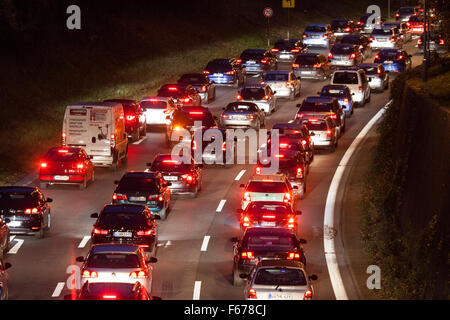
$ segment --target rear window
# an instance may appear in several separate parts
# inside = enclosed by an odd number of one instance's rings
[[[289,51],[295,48],[295,45],[293,43],[287,42],[277,42],[279,43],[275,43],[274,48],[279,49],[281,51]]]
[[[243,61],[251,60],[255,60],[258,61],[263,59],[264,57],[264,53],[259,53],[247,52],[243,52],[240,57]]]
[[[184,87],[171,86],[169,87],[162,87],[158,92],[158,96],[161,97],[167,97],[180,98],[184,98],[186,95],[186,91]]]
[[[232,70],[232,66],[229,62],[229,61],[223,61],[219,62],[209,62],[207,65],[205,69],[213,73],[217,72],[218,73],[231,71]]]
[[[400,8],[398,11],[399,14],[413,14],[414,12],[414,8],[412,7],[402,7],[404,8]]]
[[[232,111],[236,112],[243,111],[241,112],[247,111],[252,112],[256,112],[258,111],[256,107],[256,106],[251,105],[239,104],[230,104],[226,107],[226,111]]]
[[[246,237],[243,242],[243,246],[250,250],[265,250],[272,251],[285,250],[287,251],[295,247],[295,242],[292,235],[252,235]]]
[[[251,214],[269,214],[282,215],[286,215],[291,213],[290,207],[282,204],[267,204],[263,202],[264,203],[254,203],[249,205],[248,212]]]
[[[136,111],[136,106],[134,105],[123,105],[124,114],[125,113],[135,113]]]
[[[282,182],[260,181],[254,181],[250,182],[246,190],[246,191],[250,192],[265,193],[283,193],[288,191],[287,188],[286,184]]]
[[[358,76],[356,72],[335,72],[333,80],[333,83],[340,84],[358,84]]]
[[[310,122],[306,120],[303,123],[307,126],[308,130],[313,131],[325,131],[328,129],[327,125],[325,121]]]
[[[214,119],[211,113],[209,112],[202,112],[201,114],[199,110],[197,115],[197,111],[188,112],[180,111],[181,112],[176,112],[173,118],[173,123],[188,126],[194,126],[194,121],[198,121],[202,122],[202,126],[204,126],[209,127],[214,125]]]
[[[420,16],[412,16],[409,18],[409,22],[422,22],[424,21],[422,17]]]
[[[291,145],[292,149],[287,148],[281,149],[281,147],[279,153],[281,157],[281,158],[278,159],[279,163],[279,168],[282,169],[288,169],[295,170],[298,164],[298,160],[294,157],[292,156],[293,152],[291,151],[299,151],[300,147],[297,145]],[[264,159],[259,162],[259,164],[263,167],[270,167],[271,165],[268,159]],[[272,146],[268,145],[268,156],[270,156],[271,152],[271,147]]]
[[[134,254],[110,253],[102,253],[100,254],[96,254],[90,255],[85,267],[92,268],[111,268],[116,269],[125,268],[129,268],[131,269],[140,268],[139,258]]]
[[[352,46],[334,46],[331,48],[331,52],[333,53],[340,54],[350,54],[354,52],[355,52],[354,47]]]
[[[199,75],[184,75],[180,78],[179,82],[184,83],[190,84],[194,84],[203,83],[204,81],[204,80],[203,76]]]
[[[70,115],[73,116],[87,116],[87,109],[75,109],[71,108],[70,111]]]
[[[320,62],[317,56],[298,56],[295,61],[296,64],[303,65],[313,65]]]
[[[142,108],[145,109],[166,109],[167,107],[167,102],[163,101],[151,100],[149,101],[143,101],[140,103]]]
[[[332,111],[332,105],[331,103],[315,102],[304,102],[301,106],[300,111],[322,112],[328,112]]]
[[[392,33],[392,32],[390,28],[385,28],[387,29],[374,29],[372,32],[373,35],[391,35]]]
[[[245,88],[241,91],[241,95],[244,100],[249,100],[253,99],[257,100],[261,100],[264,98],[265,94],[265,90],[262,88]]]
[[[326,28],[322,26],[307,26],[305,30],[305,32],[326,32]]]
[[[144,191],[150,193],[159,193],[159,189],[156,184],[155,180],[150,178],[123,177],[119,184],[119,189],[121,190],[140,191]]]
[[[75,161],[79,159],[79,151],[73,152],[75,151],[71,151],[68,149],[63,149],[59,150],[50,150],[45,157],[46,160],[51,161],[61,161],[63,162],[68,161],[70,162]]]
[[[19,209],[17,210],[33,208],[37,206],[39,198],[39,196],[36,192],[35,194],[19,192],[0,192],[0,209]]]
[[[298,269],[290,268],[261,268],[256,272],[254,284],[259,285],[270,285],[293,286],[304,286],[307,284],[305,276],[302,270]]]
[[[101,214],[99,221],[99,227],[107,229],[125,228],[126,229],[135,229],[142,226],[147,226],[146,220],[143,214],[123,213],[117,213],[105,212]]]
[[[347,95],[347,91],[345,89],[331,88],[326,88],[326,87],[322,89],[321,95],[325,96],[338,97],[342,97]]]
[[[264,75],[264,81],[288,81],[289,77],[289,75],[288,74],[278,73],[269,73]]]
[[[156,160],[152,165],[151,171],[169,172],[180,173],[184,173],[190,171],[191,165],[189,164],[185,164],[175,160],[174,161],[170,160]]]

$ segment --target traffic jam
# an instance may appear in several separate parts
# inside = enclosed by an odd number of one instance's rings
[[[191,299],[294,300],[330,299],[332,291],[324,258],[322,220],[327,188],[340,158],[361,129],[379,109],[387,103],[390,81],[420,63],[423,50],[423,10],[418,7],[401,7],[393,20],[368,24],[368,13],[356,20],[342,19],[310,24],[296,38],[280,39],[268,49],[249,48],[230,58],[218,57],[204,63],[204,69],[180,76],[179,80],[162,85],[155,95],[133,100],[112,97],[104,101],[73,102],[66,107],[61,128],[61,142],[37,159],[37,175],[19,185],[0,186],[0,299],[131,300]],[[240,129],[250,133],[244,140],[259,136],[253,163],[244,161],[253,156],[227,135]],[[444,43],[438,32],[433,31],[431,51],[442,52]],[[33,281],[41,293],[23,293],[27,281]],[[207,138],[208,130],[213,130],[215,136]],[[40,280],[31,280],[38,273]],[[238,163],[235,156],[245,160]]]

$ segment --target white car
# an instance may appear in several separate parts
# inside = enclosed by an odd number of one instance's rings
[[[174,110],[178,109],[178,106],[174,99],[169,97],[148,97],[141,100],[140,104],[146,115],[147,126],[168,126],[170,123],[170,118]]]
[[[146,289],[149,294],[151,294],[153,271],[153,267],[149,264],[158,261],[153,257],[146,260],[143,248],[137,245],[117,244],[98,244],[92,246],[90,251],[86,258],[80,257],[75,258],[77,262],[84,262],[81,271],[81,286],[87,281],[91,283],[133,283],[140,282]]]
[[[276,99],[275,95],[277,92],[272,91],[269,85],[265,84],[244,84],[235,99],[239,102],[251,102],[256,104],[260,110],[264,110],[265,114],[269,115],[276,110]]]
[[[249,274],[240,274],[240,277],[247,280],[245,291],[245,300],[312,300],[314,293],[313,287],[310,280],[318,280],[316,275],[308,276],[302,262],[293,260],[274,259],[258,261],[255,266]]]
[[[287,98],[293,100],[301,94],[301,80],[295,76],[294,72],[288,71],[276,70],[278,71],[269,71],[264,74],[263,78],[263,82],[269,85],[272,91],[276,92],[275,95],[277,97]]]
[[[349,69],[339,69],[333,73],[331,79],[330,84],[335,85],[346,85],[350,90],[354,102],[361,106],[370,101],[371,97],[371,90],[368,79],[366,75],[364,70],[360,69],[353,68]]]

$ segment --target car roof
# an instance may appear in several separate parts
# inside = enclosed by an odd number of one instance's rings
[[[345,68],[341,68],[334,71],[334,73],[341,72],[357,72],[361,70],[356,67],[343,67]]]
[[[30,193],[37,189],[35,187],[21,186],[1,186],[0,188],[0,192],[20,192],[24,193],[28,192]]]
[[[290,229],[286,228],[276,227],[263,227],[265,228],[257,227],[250,227],[245,230],[244,236],[245,235],[250,235],[248,234],[255,235],[269,235],[267,234],[276,235],[289,235],[295,237],[295,236]]]
[[[105,205],[102,210],[103,213],[132,213],[137,214],[141,213],[145,211],[146,207],[145,205],[127,204],[108,204],[110,205]]]
[[[304,269],[304,266],[302,262],[293,260],[275,259],[264,259],[266,260],[262,260],[258,263],[258,267],[288,267],[299,268]]]
[[[92,246],[89,254],[106,253],[118,252],[123,253],[136,253],[138,252],[140,248],[138,245],[126,244],[97,244]]]
[[[320,53],[310,52],[304,52],[306,53],[301,53],[296,57],[307,56],[317,56],[321,55]]]
[[[331,97],[315,96],[310,96],[305,98],[304,102],[310,102],[317,103],[315,102],[326,103],[332,103],[335,98]]]
[[[267,86],[264,84],[244,84],[242,87],[242,89],[247,88],[264,88]]]
[[[250,181],[256,181],[271,180],[274,182],[283,182],[284,180],[284,175],[282,174],[262,174],[260,175],[256,175],[252,177]]]
[[[244,102],[229,102],[231,103],[227,104],[227,108],[229,106],[240,105],[255,106],[257,107],[257,104],[252,102],[242,101]]]
[[[298,123],[278,123],[274,125],[272,129],[288,128],[291,129],[302,129],[303,127],[303,125]]]
[[[91,101],[87,101],[85,102],[79,102],[68,105],[68,107],[73,107],[71,106],[78,107],[93,107],[91,106],[106,107],[113,108],[119,105],[121,105],[121,103],[113,102],[107,102]]]
[[[292,71],[286,70],[273,70],[265,72],[265,74],[283,74],[287,75]]]
[[[196,111],[200,111],[208,113],[212,113],[211,112],[209,109],[209,108],[201,106],[182,106],[179,110],[179,111],[186,112]]]
[[[156,177],[159,173],[160,172],[144,171],[128,171],[122,176],[125,177],[140,178],[144,178],[151,179]]]

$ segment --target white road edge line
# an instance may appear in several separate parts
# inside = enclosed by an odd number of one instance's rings
[[[65,282],[59,282],[56,287],[52,295],[52,297],[59,297],[61,293],[64,288],[65,284]]]
[[[14,235],[10,237],[10,241],[13,241],[16,236]]]
[[[79,248],[84,248],[89,240],[91,239],[91,236],[84,236],[78,247]]]
[[[138,145],[142,143],[143,141],[147,139],[146,135],[145,137],[144,137],[141,139],[133,143],[133,145]]]
[[[210,238],[210,236],[205,236],[202,244],[201,249],[202,252],[206,252],[207,250],[208,245]]]
[[[336,195],[339,188],[340,182],[346,167],[352,155],[369,131],[385,112],[386,108],[392,101],[391,99],[365,126],[354,140],[343,156],[334,175],[328,192],[324,214],[324,226],[323,230],[324,236],[324,251],[329,274],[335,296],[337,300],[348,300],[347,292],[346,292],[337,261],[335,249],[335,241],[334,210],[336,202]]]
[[[217,213],[220,213],[222,210],[227,200],[221,200],[216,210]]]
[[[195,281],[194,287],[193,300],[200,300],[201,281]]]
[[[235,181],[239,181],[245,173],[247,171],[245,170],[241,170],[239,174],[236,176]]]
[[[18,238],[14,240],[17,242],[8,252],[8,254],[17,254],[17,253],[22,245],[23,245],[24,241],[23,239],[18,239]]]

